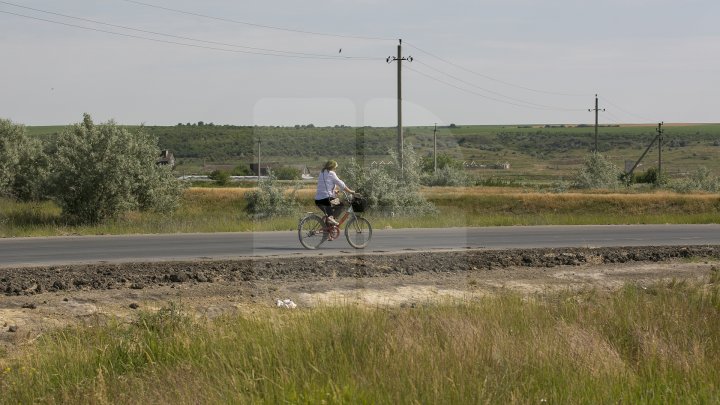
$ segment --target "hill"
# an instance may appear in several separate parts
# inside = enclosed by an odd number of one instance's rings
[[[392,127],[315,127],[311,125],[288,127],[261,127],[202,124],[179,124],[175,126],[146,126],[145,130],[158,137],[161,148],[173,150],[178,162],[178,170],[184,173],[199,172],[213,164],[244,165],[256,161],[259,141],[263,161],[285,164],[307,165],[311,170],[319,167],[323,161],[332,158],[342,161],[352,157],[364,157],[367,162],[388,160],[388,151],[396,147],[396,129]],[[482,176],[538,178],[556,178],[566,176],[581,163],[584,156],[592,150],[594,143],[594,128],[590,126],[534,125],[500,126],[452,125],[437,129],[438,151],[464,161]],[[663,167],[671,174],[681,174],[703,165],[716,173],[720,172],[720,124],[667,124],[664,128]],[[656,134],[654,126],[649,125],[600,126],[598,138],[600,152],[610,157],[620,168],[626,160],[637,160]],[[433,127],[406,127],[404,131],[406,143],[411,143],[422,156],[431,156],[433,144]],[[28,127],[29,133],[42,137],[50,137],[62,130],[61,126],[46,127]],[[653,147],[640,170],[657,164],[657,148]],[[491,169],[488,165],[509,162],[510,170]]]

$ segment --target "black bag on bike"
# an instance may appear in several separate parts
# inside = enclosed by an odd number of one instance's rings
[[[351,204],[352,206],[353,211],[359,213],[364,212],[367,207],[367,200],[364,196],[356,195],[353,199]]]

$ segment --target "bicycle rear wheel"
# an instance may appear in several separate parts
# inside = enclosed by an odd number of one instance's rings
[[[316,249],[327,240],[328,234],[324,230],[324,224],[322,218],[316,215],[309,215],[301,220],[298,227],[298,235],[301,245],[307,249]]]
[[[345,235],[348,242],[351,246],[357,249],[361,249],[366,247],[370,241],[372,236],[372,227],[369,221],[361,217],[355,217],[348,222],[345,228]]]

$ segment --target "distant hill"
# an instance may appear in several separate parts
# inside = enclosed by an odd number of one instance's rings
[[[202,165],[211,162],[218,164],[247,164],[256,160],[259,139],[262,160],[291,164],[302,164],[314,168],[330,157],[342,161],[354,156],[362,156],[371,161],[388,158],[388,151],[396,147],[396,128],[370,128],[297,126],[293,127],[264,127],[205,125],[196,125],[148,126],[144,129],[158,138],[160,147],[173,151],[181,170],[202,170]],[[493,175],[564,176],[581,163],[584,156],[592,150],[594,143],[594,128],[590,126],[536,125],[500,126],[455,125],[437,129],[438,151],[468,162],[485,163],[509,162],[511,170],[488,172]],[[671,172],[683,172],[703,165],[720,175],[720,124],[667,124],[665,128],[663,155],[664,168]],[[637,159],[655,136],[655,126],[649,125],[600,126],[598,139],[600,152],[609,156],[621,168],[624,161]],[[423,157],[432,153],[433,127],[406,127],[404,131],[406,143],[411,143]],[[28,127],[29,133],[42,137],[49,137],[61,131],[63,126]],[[646,157],[643,168],[654,165],[657,160],[657,148]]]

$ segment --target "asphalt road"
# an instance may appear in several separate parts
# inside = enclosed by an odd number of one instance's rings
[[[325,243],[319,250],[309,251],[302,248],[297,240],[297,232],[276,232],[100,236],[0,239],[0,267],[74,264],[83,263],[184,260],[236,258],[246,256],[280,256],[305,254],[318,255],[420,251],[476,248],[497,249],[520,248],[589,247],[694,245],[720,245],[720,224],[707,225],[621,225],[599,226],[533,226],[466,228],[376,230],[368,247],[363,250],[356,250],[349,246],[343,235],[337,240]]]

